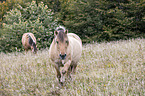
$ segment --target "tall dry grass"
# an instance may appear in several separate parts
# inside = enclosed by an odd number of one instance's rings
[[[145,80],[145,39],[134,39],[136,40],[119,41],[106,43],[102,43],[88,44],[83,46],[83,50],[82,57],[78,65],[76,74],[72,76],[74,78],[70,81],[67,81],[65,85],[61,88],[59,88],[57,79],[56,78],[56,73],[54,67],[50,63],[48,53],[49,53],[48,49],[43,50],[38,52],[37,56],[30,53],[25,55],[22,53],[11,53],[7,54],[1,53],[0,56],[0,95],[19,96],[17,95],[24,96],[35,95],[40,96],[38,95],[45,96],[53,95],[68,96],[127,96],[145,96],[145,88],[144,84]]]

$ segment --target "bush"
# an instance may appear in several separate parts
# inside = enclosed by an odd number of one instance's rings
[[[52,35],[54,30],[57,26],[57,19],[56,21],[53,17],[54,13],[49,9],[48,8],[46,5],[44,6],[43,2],[39,3],[37,7],[37,5],[35,1],[33,1],[27,5],[29,6],[25,8],[24,8],[18,4],[18,7],[8,12],[7,13],[4,17],[5,19],[5,23],[3,23],[3,28],[8,32],[5,32],[5,34],[3,38],[7,38],[6,39],[2,39],[1,43],[2,42],[7,43],[3,45],[9,44],[10,45],[6,47],[8,47],[7,50],[0,50],[1,51],[6,51],[10,52],[15,50],[19,51],[23,50],[22,48],[21,39],[23,34],[27,32],[30,32],[34,34],[37,40],[37,44],[36,44],[39,49],[49,47],[50,44],[52,39]],[[10,41],[8,44],[8,40]]]
[[[0,2],[0,29],[2,26],[2,22],[4,21],[4,17],[3,19],[4,13],[5,15],[7,11],[9,11],[15,7],[17,7],[14,5],[19,4],[24,7],[26,7],[28,1],[30,2],[31,0],[3,0],[1,1]]]

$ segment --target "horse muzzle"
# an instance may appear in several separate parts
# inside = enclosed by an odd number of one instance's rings
[[[63,55],[61,54],[59,55],[61,60],[64,60],[66,58],[66,54]]]

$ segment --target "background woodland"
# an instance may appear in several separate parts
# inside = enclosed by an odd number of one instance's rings
[[[116,40],[134,38],[141,37],[145,37],[144,32],[145,34],[145,4],[144,0],[35,0],[37,1],[29,0],[2,0],[0,3],[0,52],[5,52],[22,51],[24,50],[22,46],[21,41],[22,34],[28,32],[32,32],[36,36],[37,40],[37,45],[39,49],[48,48],[53,38],[53,32],[57,26],[63,26],[71,32],[78,34],[81,38],[84,43],[99,42],[106,41],[112,41]]]

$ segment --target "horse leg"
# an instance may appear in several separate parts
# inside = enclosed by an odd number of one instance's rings
[[[58,64],[55,64],[54,66],[56,70],[57,74],[57,77],[60,83],[61,74],[60,71],[60,66],[59,68]]]
[[[71,60],[69,60],[69,61],[65,63],[63,69],[62,68],[62,73],[64,73],[68,72],[68,68],[69,69],[71,64]]]
[[[70,72],[71,65],[70,67],[71,63],[71,60],[70,60],[64,64],[64,66],[61,71],[62,77],[61,76],[61,81],[64,82],[65,81],[65,77],[71,77],[70,74],[71,70]]]
[[[74,63],[72,66],[72,73],[74,74],[76,71],[77,63]]]
[[[29,49],[25,49],[25,54],[27,54],[28,50]]]
[[[70,80],[72,80],[71,75],[71,73],[74,74],[76,70],[77,64],[72,62],[72,64],[71,64],[69,69],[68,72],[68,76]]]
[[[67,77],[71,79],[71,74],[70,76],[72,67],[70,66],[67,73]]]

